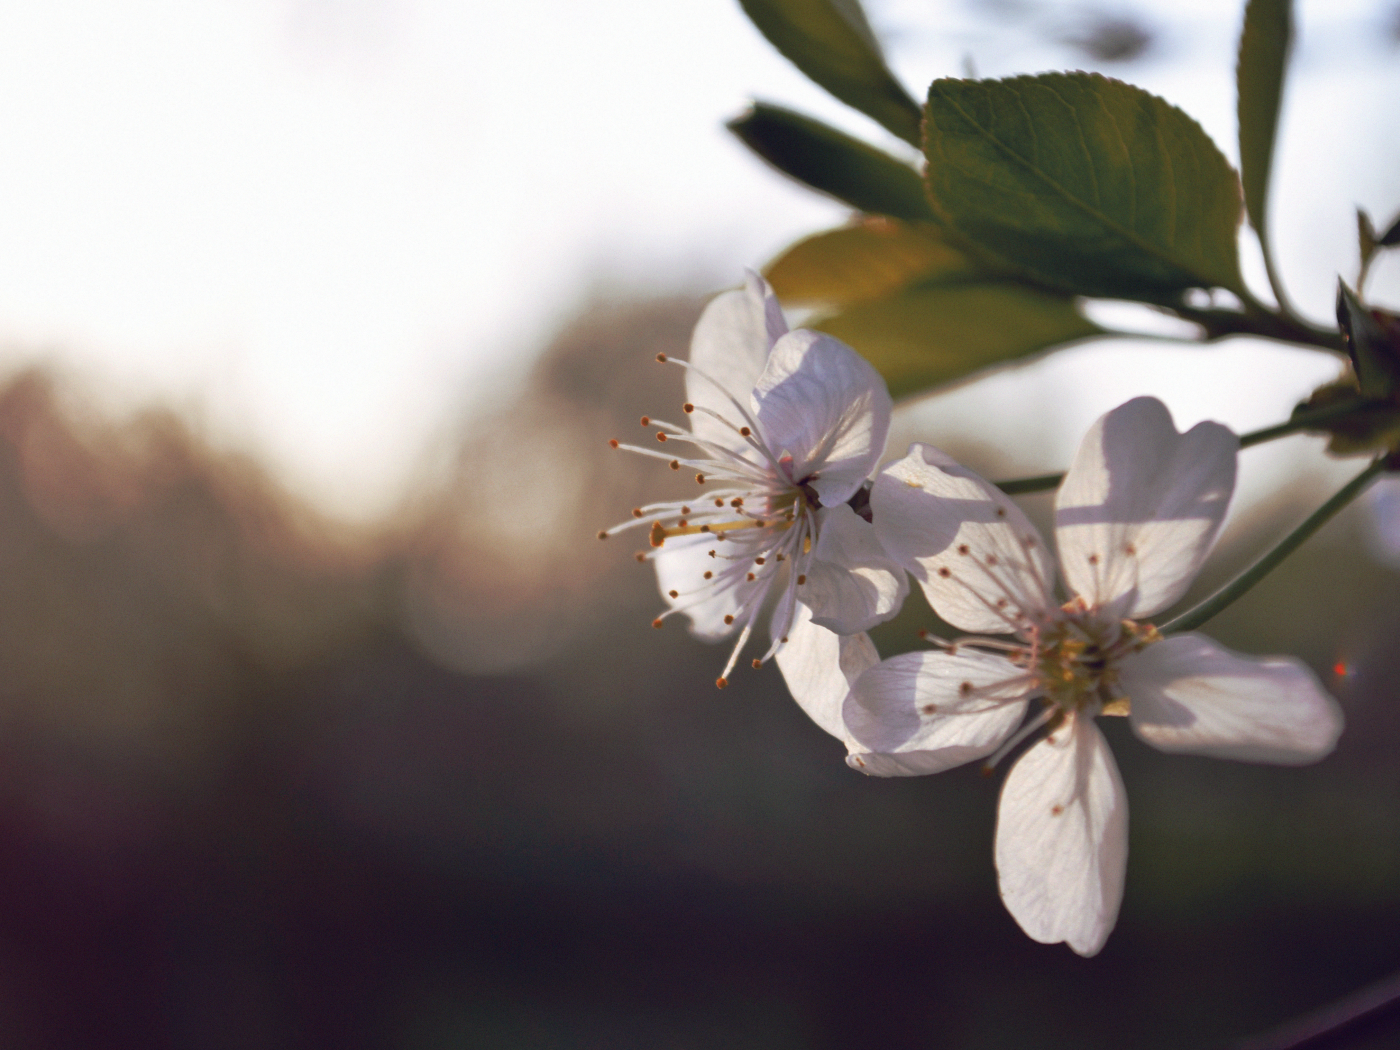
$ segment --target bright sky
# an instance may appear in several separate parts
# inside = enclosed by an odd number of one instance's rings
[[[510,5],[431,0],[0,0],[0,369],[53,359],[123,407],[161,397],[187,410],[222,442],[259,453],[325,508],[356,518],[387,509],[460,411],[488,400],[592,289],[647,291],[727,284],[801,234],[842,221],[842,210],[775,178],[721,128],[753,95],[805,109],[875,139],[881,133],[810,86],[749,27],[734,0],[658,4],[653,0],[518,0]],[[1399,207],[1400,138],[1392,120],[1399,68],[1381,4],[1314,0],[1303,4],[1303,39],[1287,115],[1277,212],[1282,257],[1296,299],[1319,319],[1329,312],[1335,273],[1354,273],[1353,203],[1366,203],[1383,222]],[[870,0],[871,15],[916,96],[931,77],[959,73],[966,53],[983,76],[1082,65],[1085,59],[1051,39],[1074,27],[1050,8],[1002,1],[999,21],[977,16],[956,0]],[[1233,154],[1232,60],[1238,13],[1214,0],[1178,0],[1138,9],[1161,36],[1161,48],[1121,74],[1183,105]],[[1279,396],[1256,410],[1269,418],[1309,386],[1319,364],[1270,368]],[[1190,418],[1204,373],[1168,359],[1150,381],[1181,386],[1178,412]],[[1062,387],[1104,367],[1091,356],[1056,367]],[[1391,265],[1372,285],[1396,298],[1400,271]],[[1128,385],[1149,383],[1140,365]],[[1088,417],[1109,406],[1091,397]]]

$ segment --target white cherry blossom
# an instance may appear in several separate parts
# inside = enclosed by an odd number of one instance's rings
[[[636,508],[631,521],[599,533],[601,539],[633,526],[647,529],[651,549],[638,557],[654,563],[660,588],[670,607],[653,625],[678,612],[687,615],[694,635],[709,641],[739,635],[717,683],[723,688],[762,611],[772,596],[771,644],[755,667],[776,654],[785,643],[799,600],[810,608],[813,622],[846,635],[858,632],[894,615],[908,590],[906,573],[883,552],[872,527],[848,502],[862,490],[884,450],[892,405],[883,380],[865,360],[834,337],[803,329],[789,331],[776,299],[763,278],[749,273],[745,288],[721,294],[707,306],[693,334],[689,361],[670,361],[686,369],[686,427],[644,416],[644,424],[656,427],[657,447],[612,445],[667,461],[673,470],[691,472],[699,485],[692,499],[660,502]]]
[[[1163,638],[1146,620],[1182,597],[1214,541],[1233,491],[1238,438],[1223,426],[1204,422],[1179,435],[1161,402],[1139,397],[1105,415],[1089,431],[1057,496],[1055,516],[1060,572],[1072,596],[1064,604],[1054,597],[1054,557],[1019,508],[998,489],[932,447],[918,445],[879,475],[872,494],[873,520],[887,550],[917,577],[936,613],[956,628],[977,634],[944,645],[942,650],[902,654],[867,670],[848,691],[843,714],[846,731],[883,761],[848,762],[879,775],[934,772],[995,753],[995,760],[1043,728],[1043,734],[1012,766],[1001,792],[994,854],[1003,903],[1029,936],[1044,943],[1065,942],[1081,956],[1099,952],[1115,922],[1122,895],[1127,853],[1127,805],[1122,781],[1095,715],[1127,715],[1137,736],[1158,749],[1281,764],[1311,763],[1330,752],[1343,725],[1340,710],[1309,669],[1294,659],[1238,656],[1197,633]]]

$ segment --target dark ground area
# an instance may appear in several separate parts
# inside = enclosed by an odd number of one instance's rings
[[[1294,651],[1328,674],[1349,718],[1339,751],[1316,768],[1284,769],[1161,755],[1136,742],[1117,719],[1106,727],[1130,792],[1132,851],[1122,917],[1104,952],[1092,960],[1028,941],[998,903],[990,854],[998,778],[962,770],[935,777],[883,782],[847,770],[838,745],[805,720],[771,669],[742,675],[723,693],[710,685],[722,654],[673,631],[651,631],[652,584],[622,549],[575,546],[531,556],[547,570],[513,585],[484,541],[496,533],[465,512],[467,541],[430,513],[374,540],[330,538],[245,464],[207,450],[161,416],[99,433],[73,424],[43,380],[23,377],[0,396],[0,1046],[22,1048],[733,1048],[1222,1048],[1400,969],[1400,648],[1400,578],[1364,559],[1344,518],[1209,630],[1242,651]],[[613,412],[571,367],[624,330],[651,347],[683,342],[693,304],[612,313],[570,332],[539,381],[544,417],[587,429]],[[501,674],[449,670],[451,630],[422,628],[422,608],[450,611],[476,651],[538,635],[539,656]],[[607,465],[592,469],[580,506],[554,511],[548,527],[592,531],[633,499]],[[1400,1045],[1400,1013],[1395,1011],[1327,1045],[1362,1050]],[[890,652],[922,622],[917,608],[883,633]],[[647,394],[621,384],[615,395],[629,419]]]

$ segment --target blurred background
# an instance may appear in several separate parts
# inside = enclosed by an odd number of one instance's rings
[[[998,902],[990,855],[998,781],[969,770],[897,782],[860,777],[790,700],[772,667],[712,688],[724,651],[648,625],[660,604],[649,570],[593,535],[651,496],[667,473],[606,448],[681,399],[676,371],[652,364],[655,353],[683,354],[703,301],[800,235],[845,221],[844,211],[772,175],[721,128],[753,95],[794,106],[897,149],[786,66],[731,3],[529,2],[498,8],[417,0],[272,0],[0,3],[0,983],[0,1045],[19,1047],[695,1048],[1226,1046],[1400,969],[1400,499],[1392,486],[1347,512],[1209,628],[1243,652],[1296,654],[1317,669],[1344,705],[1349,726],[1336,753],[1316,768],[1282,769],[1161,755],[1106,724],[1131,797],[1132,857],[1121,921],[1092,961],[1026,940]],[[1206,349],[1127,341],[1088,344],[901,409],[890,448],[931,440],[993,478],[1061,469],[1092,418],[1139,392],[1163,396],[1183,427],[1208,416],[1244,430],[1278,421],[1338,364],[1315,352],[1235,340]],[[1290,293],[1314,320],[1327,320],[1337,274],[1355,278],[1355,204],[1387,223],[1400,207],[1400,140],[1393,132],[1400,11],[1393,3],[1303,3],[1277,167],[1276,236]],[[914,94],[933,76],[1089,67],[1139,83],[1183,105],[1232,154],[1235,9],[1204,0],[1134,5],[868,0],[872,20]],[[1299,436],[1243,453],[1241,491],[1221,546],[1188,602],[1209,593],[1358,469]],[[909,648],[932,616],[916,602],[876,637],[886,654]],[[1400,267],[1390,258],[1372,272],[1373,298],[1400,307]],[[1395,1018],[1358,1029],[1336,1047],[1394,1046]],[[1024,500],[1042,524],[1050,501]]]

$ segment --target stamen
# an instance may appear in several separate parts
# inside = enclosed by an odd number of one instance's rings
[[[680,467],[679,460],[672,460],[669,465],[673,471],[678,471]]]
[[[641,426],[645,428],[650,426],[651,421],[649,417],[645,415],[643,415],[640,420]]]
[[[687,402],[683,404],[683,410],[686,414],[690,414],[694,412],[695,406],[691,403]]]
[[[617,450],[620,446],[620,442],[616,439],[610,439],[609,442],[610,447]]]

